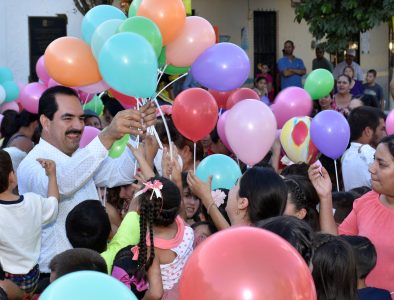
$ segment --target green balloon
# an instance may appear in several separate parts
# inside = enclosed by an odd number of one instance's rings
[[[162,38],[160,30],[156,24],[149,19],[145,17],[141,16],[135,16],[125,20],[118,28],[117,32],[129,32],[136,33],[140,35],[146,39],[151,45],[155,51],[156,57],[159,57],[161,51],[163,46]]]
[[[8,68],[4,67],[0,67],[0,83],[6,82],[7,81],[11,81],[13,80],[13,76],[11,70]]]
[[[6,93],[5,102],[11,102],[15,100],[19,97],[20,92],[19,87],[14,81],[6,81],[2,83],[1,83]]]
[[[127,144],[129,140],[129,134],[125,134],[122,138],[114,142],[114,143],[109,151],[109,156],[112,158],[117,158],[121,156],[124,151]]]
[[[102,100],[97,95],[93,97],[93,99],[86,104],[84,105],[84,109],[88,109],[93,111],[98,114],[96,115],[101,115],[103,111],[104,107]]]
[[[172,65],[167,65],[167,66],[164,71],[165,74],[172,75],[180,75],[185,73],[189,71],[190,69],[190,67],[189,66],[185,67],[176,67]],[[163,47],[159,57],[158,60],[158,64],[160,68],[163,68],[165,66],[166,62],[166,47]]]
[[[132,17],[137,15],[137,12],[140,5],[142,1],[143,0],[133,0],[129,8],[128,15],[128,17]]]
[[[160,54],[158,58],[158,64],[159,68],[162,68],[166,63],[166,47],[163,47]]]
[[[316,69],[309,74],[306,80],[304,85],[304,89],[308,92],[313,100],[318,100],[329,95],[332,90],[334,86],[334,78],[331,72],[325,69]]]

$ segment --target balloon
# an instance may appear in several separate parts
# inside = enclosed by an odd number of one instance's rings
[[[36,64],[36,73],[38,77],[43,83],[47,85],[50,78],[45,67],[44,56],[43,54],[38,60]]]
[[[6,81],[2,83],[1,84],[6,92],[5,102],[10,102],[16,100],[19,96],[20,92],[19,87],[17,83],[13,81]]]
[[[164,104],[166,105],[160,105],[160,109],[161,109],[164,115],[172,115],[172,105],[168,105]],[[159,110],[157,107],[156,112],[156,117],[160,117],[161,115]]]
[[[79,148],[83,148],[89,144],[92,140],[100,134],[100,130],[94,127],[90,126],[85,126],[80,140],[79,147]]]
[[[0,115],[0,126],[1,128],[1,124],[4,117],[1,113]]]
[[[218,91],[210,89],[208,91],[213,95],[217,103],[219,108],[226,108],[226,105],[228,97],[235,91],[231,90],[233,91]]]
[[[54,80],[55,79],[50,78],[47,85],[49,89],[50,88],[56,86],[62,85]]]
[[[313,119],[311,123],[310,132],[312,141],[315,145],[322,153],[328,157],[332,158],[334,160],[338,158],[343,154],[347,147],[349,143],[350,137],[350,128],[348,123],[344,116],[338,112],[333,110],[326,110],[317,114]]]
[[[0,85],[3,82],[7,81],[11,81],[13,80],[13,76],[11,70],[8,68],[4,67],[0,67]]]
[[[7,102],[3,103],[0,107],[0,113],[2,113],[6,111],[7,110],[13,110],[17,112],[20,112],[20,108],[18,104],[17,105],[16,101],[11,101],[13,102]]]
[[[138,9],[142,1],[143,0],[133,0],[130,6],[129,5],[128,17],[136,16],[137,14]]]
[[[308,164],[312,164],[317,160],[319,153],[317,148],[312,142],[310,135],[310,130],[311,118],[307,116],[303,117],[295,117],[286,122],[282,129],[280,134],[280,138],[281,144],[289,159],[295,163],[303,162]]]
[[[245,51],[235,44],[229,43],[219,43],[205,50],[193,63],[191,68],[191,72],[194,78],[202,85],[210,89],[214,89],[220,91],[228,91],[239,87],[247,80],[250,69],[250,64],[249,59]]]
[[[96,94],[86,93],[82,91],[80,90],[79,89],[78,93],[80,101],[83,104],[85,104],[92,100],[95,95]]]
[[[317,100],[329,95],[332,90],[334,86],[334,78],[331,72],[325,69],[316,69],[311,72],[308,76],[306,80],[304,85],[304,89],[308,92],[313,100]]]
[[[44,55],[45,67],[51,77],[60,84],[71,87],[74,86],[82,86],[96,83],[102,80],[96,61],[89,46],[80,39],[73,37],[61,37],[50,43],[46,50]]]
[[[199,88],[191,88],[181,92],[176,98],[173,104],[172,111],[172,116],[175,126],[182,135],[194,142],[196,142],[209,134],[215,127],[218,116],[218,107],[212,95],[206,90]]]
[[[219,137],[221,141],[227,149],[233,152],[228,142],[225,132],[225,124],[228,113],[228,111],[226,111],[220,115],[219,118],[217,125],[217,130]]]
[[[38,114],[39,100],[41,96],[46,89],[45,85],[42,84],[37,82],[27,84],[24,88],[21,93],[21,103],[24,109],[30,112],[31,113]]]
[[[262,102],[251,99],[247,99],[236,104],[228,113],[225,124],[225,134],[231,148],[240,160],[250,166],[254,165],[262,160],[268,152],[275,141],[276,131],[277,130],[275,117],[269,107]]]
[[[386,119],[386,131],[388,135],[394,134],[394,110],[392,110],[388,115]]]
[[[140,4],[138,8],[137,15],[146,17],[151,20],[159,27],[162,37],[163,41],[163,45],[167,45],[177,37],[181,32],[185,22],[186,15],[185,8],[183,4],[182,0],[143,0]]]
[[[114,143],[110,149],[109,152],[109,156],[112,158],[117,158],[121,156],[124,151],[126,147],[130,137],[129,134],[125,134],[122,138],[114,142]]]
[[[92,100],[87,103],[83,106],[84,109],[88,109],[94,111],[97,115],[101,115],[103,111],[104,107],[104,106],[101,99],[97,96],[98,95],[94,96]]]
[[[104,22],[99,25],[94,32],[91,39],[91,47],[93,54],[97,61],[101,50],[106,41],[112,36],[117,33],[117,30],[119,26],[123,23],[123,20],[119,19],[112,19]]]
[[[216,40],[215,32],[211,24],[203,18],[196,16],[191,16],[186,18],[185,24],[181,32],[172,42],[167,45],[166,52],[166,56],[168,63],[178,67],[189,66],[208,48],[214,45]]]
[[[118,280],[104,273],[93,271],[77,271],[60,277],[49,285],[40,296],[40,300],[67,300],[71,299],[76,300],[84,300],[88,299],[103,300],[111,299],[134,300],[138,300],[135,296],[125,284]]]
[[[99,25],[106,21],[114,19],[122,20],[122,21],[126,19],[125,14],[119,9],[114,6],[110,5],[98,5],[89,10],[83,18],[82,25],[82,37],[85,42],[90,45],[92,37],[95,31]]]
[[[180,300],[214,299],[219,300],[293,299],[316,300],[316,291],[310,270],[298,252],[286,241],[275,234],[262,229],[250,227],[237,227],[221,231],[211,236],[207,239],[194,250],[184,267],[179,286]]]
[[[281,91],[277,96],[273,105],[270,106],[277,120],[278,128],[282,128],[287,121],[293,117],[300,116],[307,116],[311,113],[313,106],[312,100],[309,94],[304,89],[297,87],[290,87]]]
[[[260,98],[258,94],[253,90],[249,88],[240,88],[231,93],[227,100],[226,105],[226,109],[228,110],[232,108],[235,104],[243,100],[248,99],[253,99],[260,100]]]
[[[126,19],[119,27],[117,32],[131,32],[139,34],[147,40],[153,48],[157,58],[160,55],[163,44],[162,37],[159,29],[156,24],[147,18],[142,16],[136,16]]]
[[[126,109],[134,107],[137,105],[137,100],[133,97],[125,95],[113,89],[110,89],[109,91],[112,97],[119,101],[122,105],[122,106],[126,108]]]
[[[79,86],[78,89],[86,93],[89,93],[94,94],[99,93],[105,91],[110,88],[103,79],[102,81],[89,85],[83,86]]]
[[[242,174],[240,168],[236,162],[231,158],[225,155],[221,154],[214,154],[208,156],[201,161],[196,170],[196,176],[204,181],[208,181],[208,176],[213,176],[212,181],[212,191],[220,188],[229,189],[235,186],[236,182],[240,178]]]
[[[105,44],[101,51],[99,58],[99,63],[100,71],[105,81],[113,88],[126,95],[144,98],[152,97],[155,92],[157,81],[157,59],[153,49],[146,39],[135,33],[128,32],[124,32],[112,36]]]
[[[163,68],[165,65],[164,73],[170,75],[180,75],[185,73],[189,71],[190,69],[190,67],[176,67],[167,63],[166,62],[166,47],[163,47],[161,51],[160,55],[158,59],[158,63],[160,68]]]
[[[0,104],[2,104],[5,100],[6,96],[6,92],[2,85],[0,85]]]
[[[16,98],[15,102],[20,103],[21,99],[20,100],[21,92],[25,86],[25,84],[23,82],[19,81],[17,83],[19,90],[19,95],[17,99]]]

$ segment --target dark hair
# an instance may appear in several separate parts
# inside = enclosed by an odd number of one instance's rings
[[[217,129],[217,124],[211,132],[210,135],[212,142],[216,144],[220,139]]]
[[[257,83],[261,81],[262,80],[266,80],[264,81],[268,82],[266,77],[264,76],[260,76],[258,77],[254,80],[254,84],[257,85]]]
[[[309,165],[303,162],[301,163],[297,163],[287,166],[282,170],[281,174],[282,176],[293,175],[301,175],[307,177],[308,177],[308,173]]]
[[[346,69],[351,69],[353,73],[353,77],[355,75],[355,71],[353,67],[350,65],[349,65],[345,66],[345,68],[343,70],[343,75],[346,75],[345,72]]]
[[[190,140],[181,135],[178,135],[178,137],[176,141],[174,142],[178,149],[181,150],[186,146],[189,148],[192,154],[194,153],[194,145],[193,141]],[[197,141],[199,142],[196,142],[196,160],[198,161],[202,161],[204,158],[204,150],[201,141]]]
[[[351,81],[352,83],[352,78],[349,78],[351,77],[345,74],[340,74],[337,79],[339,79],[339,77],[346,77],[350,85]]]
[[[375,247],[371,241],[367,237],[359,236],[349,236],[343,235],[342,238],[350,244],[353,250],[355,258],[357,269],[358,279],[365,279],[375,266],[377,259],[377,255]]]
[[[71,244],[75,248],[86,248],[94,250],[100,253],[105,251],[107,247],[107,243],[111,228],[109,217],[99,200],[87,200],[78,204],[71,210],[66,219],[66,234]]]
[[[278,216],[256,222],[255,226],[272,232],[278,235],[283,238],[291,244],[300,254],[304,258],[305,262],[309,265],[313,252],[312,243],[314,235],[314,232],[310,226],[305,222],[295,217],[291,216]]]
[[[373,74],[374,77],[378,76],[377,75],[377,73],[375,69],[371,69],[366,72],[369,73]]]
[[[312,276],[314,280],[317,294],[317,299],[322,300],[351,300],[349,299],[355,300],[357,293],[357,276],[356,265],[353,251],[350,245],[340,237],[327,234],[317,234],[313,242],[314,253],[312,259],[313,270],[312,271]]]
[[[337,224],[341,224],[344,220],[350,213],[351,212],[353,207],[353,203],[356,198],[354,196],[351,192],[333,192],[332,195],[333,207],[335,210],[334,218]]]
[[[79,100],[79,97],[76,91],[71,88],[63,86],[53,86],[55,87],[48,88],[41,96],[39,100],[39,106],[38,113],[39,117],[42,115],[46,116],[49,120],[53,120],[54,115],[58,109],[58,104],[56,100],[56,95],[60,94],[77,97]]]
[[[195,213],[191,219],[195,222],[200,222],[201,220],[199,215],[200,215],[202,209],[201,200],[194,196],[191,191],[189,185],[188,187],[187,178],[188,174],[187,172],[183,172],[181,173],[182,187],[183,189],[187,189],[190,194],[190,195],[195,197],[196,198],[194,199],[199,201],[199,206]],[[183,197],[188,197],[188,195],[185,195],[183,191],[182,192]]]
[[[394,160],[394,134],[390,135],[389,135],[383,138],[382,139],[379,143],[380,144],[385,144],[387,146],[390,153]]]
[[[360,101],[362,102],[364,106],[368,107],[379,108],[379,106],[377,98],[375,96],[367,94],[360,96]]]
[[[288,175],[284,180],[288,190],[288,193],[292,196],[288,199],[294,204],[297,211],[304,208],[306,210],[306,214],[304,220],[311,226],[314,231],[319,231],[320,228],[319,223],[319,214],[316,207],[319,202],[319,198],[315,189],[309,179],[306,177],[298,175]]]
[[[9,186],[9,181],[8,181],[10,173],[13,172],[13,167],[11,158],[8,152],[4,150],[0,149],[0,166],[1,164],[0,171],[0,193],[1,193],[7,190]]]
[[[123,110],[125,109],[120,103],[117,99],[112,97],[107,94],[103,94],[101,97],[102,103],[103,101],[104,109],[107,111],[114,117],[118,112]]]
[[[177,146],[179,149],[178,142],[180,138],[180,133],[179,133],[175,127],[175,126],[172,119],[170,115],[164,115],[169,131],[172,140]],[[164,123],[161,117],[157,118],[157,122],[155,126],[157,132],[160,139],[163,144],[168,145],[169,145],[169,142],[167,134]]]
[[[282,215],[286,205],[287,197],[287,188],[282,178],[271,169],[258,167],[254,167],[247,170],[240,179],[239,197],[244,197],[248,199],[249,204],[247,209],[249,218],[252,223],[271,217]]]
[[[163,177],[156,176],[148,180],[153,183],[156,180],[160,181],[163,186],[161,190],[162,197],[158,198],[152,190],[148,190],[139,196],[140,214],[140,236],[137,279],[142,279],[152,264],[154,257],[153,226],[163,226],[165,227],[171,225],[175,220],[177,215],[178,215],[181,202],[181,195],[177,186],[171,181]],[[148,232],[151,244],[149,258],[148,257],[146,239]]]
[[[294,42],[290,40],[286,40],[284,44],[290,43],[294,49]]]
[[[371,188],[366,186],[362,186],[360,187],[354,188],[348,191],[354,196],[354,199],[358,199],[359,198],[365,194],[371,191]]]
[[[56,280],[60,277],[73,272],[86,270],[95,271],[107,274],[107,267],[106,263],[99,253],[90,249],[82,248],[76,248],[67,250],[55,256],[51,261],[49,265],[50,271],[56,273]]]
[[[350,127],[351,137],[351,141],[355,141],[361,137],[364,130],[368,127],[375,131],[379,125],[380,121],[379,109],[367,106],[363,106],[355,108],[351,111],[348,117],[348,122]]]

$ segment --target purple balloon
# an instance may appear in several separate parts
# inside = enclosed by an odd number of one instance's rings
[[[228,91],[240,87],[248,78],[250,67],[249,58],[243,49],[236,45],[231,43],[220,43],[212,46],[205,50],[194,62],[191,67],[191,73],[195,80],[207,88],[222,91]]]
[[[317,114],[312,120],[310,128],[310,132],[313,144],[319,149],[321,153],[335,160],[341,156],[344,152],[349,144],[350,136],[350,128],[348,123],[344,116],[338,112],[331,110],[326,110]]]

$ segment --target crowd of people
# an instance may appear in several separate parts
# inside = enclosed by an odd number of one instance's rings
[[[310,268],[315,285],[318,299],[391,299],[390,293],[394,293],[394,255],[390,233],[394,226],[394,136],[387,136],[385,128],[384,98],[381,87],[376,83],[376,70],[368,70],[365,84],[362,69],[354,60],[355,50],[347,50],[345,60],[334,68],[324,56],[324,50],[318,47],[312,68],[324,68],[333,73],[337,83],[332,94],[318,101],[314,113],[321,110],[334,109],[344,114],[350,126],[351,141],[341,160],[339,187],[330,168],[332,161],[322,156],[320,164],[292,163],[286,166],[280,163],[283,154],[278,140],[264,159],[252,168],[240,163],[243,174],[231,190],[221,189],[211,191],[211,177],[206,183],[194,174],[194,166],[211,154],[223,154],[235,158],[220,139],[216,129],[195,146],[175,128],[169,109],[161,119],[153,103],[147,103],[138,110],[124,108],[113,98],[105,94],[103,117],[90,110],[84,110],[77,93],[71,88],[58,86],[47,89],[40,98],[38,113],[6,111],[1,124],[2,149],[0,153],[0,263],[0,299],[36,299],[54,281],[69,273],[82,270],[91,270],[109,274],[124,283],[140,299],[178,299],[182,271],[195,248],[203,244],[205,239],[221,230],[237,226],[253,226],[273,232],[288,241],[300,254]],[[280,81],[275,85],[268,66],[262,62],[257,68],[262,72],[256,76],[255,89],[261,100],[269,106],[278,90],[293,86],[302,87],[302,76],[307,73],[303,61],[293,55],[294,43],[286,40],[282,56],[277,66]],[[126,133],[131,135],[127,148],[117,159],[108,156],[109,148]],[[78,145],[86,125],[100,129],[101,133],[83,148]],[[155,126],[160,143],[149,129]],[[171,134],[171,146],[165,125]],[[333,192],[343,186],[343,191]]]

